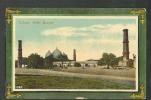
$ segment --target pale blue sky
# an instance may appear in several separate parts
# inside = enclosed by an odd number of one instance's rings
[[[123,34],[122,29],[127,28],[129,29],[129,35],[130,45],[132,45],[132,47],[130,47],[131,52],[135,53],[136,47],[136,43],[134,43],[136,39],[137,29],[136,23],[136,19],[120,19],[120,17],[116,18],[118,19],[107,19],[109,18],[103,19],[65,19],[45,18],[41,19],[37,18],[37,19],[32,18],[28,19],[24,18],[21,19],[17,18],[15,23],[16,27],[15,31],[16,35],[16,51],[17,49],[17,40],[22,40],[23,42],[23,56],[28,56],[29,54],[37,52],[39,54],[44,57],[46,52],[49,50],[52,52],[57,47],[68,55],[71,60],[72,58],[72,51],[74,48],[77,49],[77,54],[78,60],[95,59],[96,59],[100,58],[103,52],[111,52],[119,56],[122,54],[122,38]],[[44,22],[48,22],[46,23],[44,25]]]

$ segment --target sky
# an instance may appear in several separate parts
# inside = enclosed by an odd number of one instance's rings
[[[102,57],[102,53],[106,52],[115,54],[117,56],[122,56],[122,50],[123,44],[122,46],[123,34],[123,29],[127,28],[129,31],[129,44],[130,58],[132,58],[132,53],[136,54],[137,41],[137,35],[138,30],[136,17],[116,16],[96,16],[98,17],[92,16],[86,16],[80,17],[74,16],[70,17],[65,16],[47,17],[27,17],[23,16],[25,17],[16,17],[15,20],[14,35],[15,33],[15,58],[17,58],[18,40],[22,40],[23,56],[23,57],[27,57],[32,53],[37,53],[43,57],[45,57],[46,52],[49,50],[52,52],[57,48],[61,51],[66,53],[67,54],[69,59],[73,59],[73,49],[76,49],[77,57],[77,61],[82,61],[90,59],[99,59]]]

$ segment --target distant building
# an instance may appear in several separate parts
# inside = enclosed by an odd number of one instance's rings
[[[98,66],[98,61],[96,60],[88,60],[86,61],[81,61],[77,62],[80,63],[82,67],[94,67]]]
[[[70,61],[66,61],[60,62],[62,61],[57,61],[53,62],[53,65],[56,67],[63,67],[61,66],[66,67],[74,67],[75,65],[75,63],[79,63],[81,66],[82,67],[94,67],[98,66],[98,61],[76,61],[68,60]]]
[[[45,57],[51,56],[54,57],[52,58],[56,60],[53,61],[53,66],[56,67],[69,67],[70,66],[71,67],[75,65],[75,63],[79,63],[81,66],[86,67],[90,67],[91,66],[96,67],[98,63],[98,61],[97,60],[93,60],[81,61],[76,61],[76,51],[77,50],[73,49],[73,60],[68,59],[68,57],[63,51],[63,54],[57,47],[51,54],[50,50],[46,53]],[[65,57],[67,57],[67,59],[66,60],[62,60],[61,58],[62,56]]]

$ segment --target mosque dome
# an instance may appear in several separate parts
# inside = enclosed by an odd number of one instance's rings
[[[45,57],[51,56],[54,60],[59,61],[65,59],[63,60],[68,60],[68,58],[67,53],[66,55],[63,51],[62,53],[57,47],[51,54],[50,49],[45,55]]]
[[[53,54],[52,52],[53,58],[58,59],[61,55],[62,57],[62,54],[60,50],[56,48],[53,52]]]
[[[49,49],[45,56],[46,57],[50,56],[51,54],[50,50]]]

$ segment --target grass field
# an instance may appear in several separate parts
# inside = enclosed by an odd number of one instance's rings
[[[23,75],[17,75],[15,79],[16,81],[16,86],[22,86],[24,90],[25,89],[134,89],[135,87],[134,83],[130,82],[126,81],[128,82],[117,81],[105,80],[89,78],[83,78],[73,77],[57,76],[39,76]]]
[[[86,68],[84,69],[76,67],[70,67],[66,69],[58,70],[61,71],[66,72],[79,73],[97,75],[108,75],[115,76],[128,77],[135,78],[136,77],[135,74],[135,68],[130,68],[127,70],[116,70],[111,68],[109,69],[103,69],[107,67],[100,66],[98,67],[94,67],[96,68],[92,67]]]

